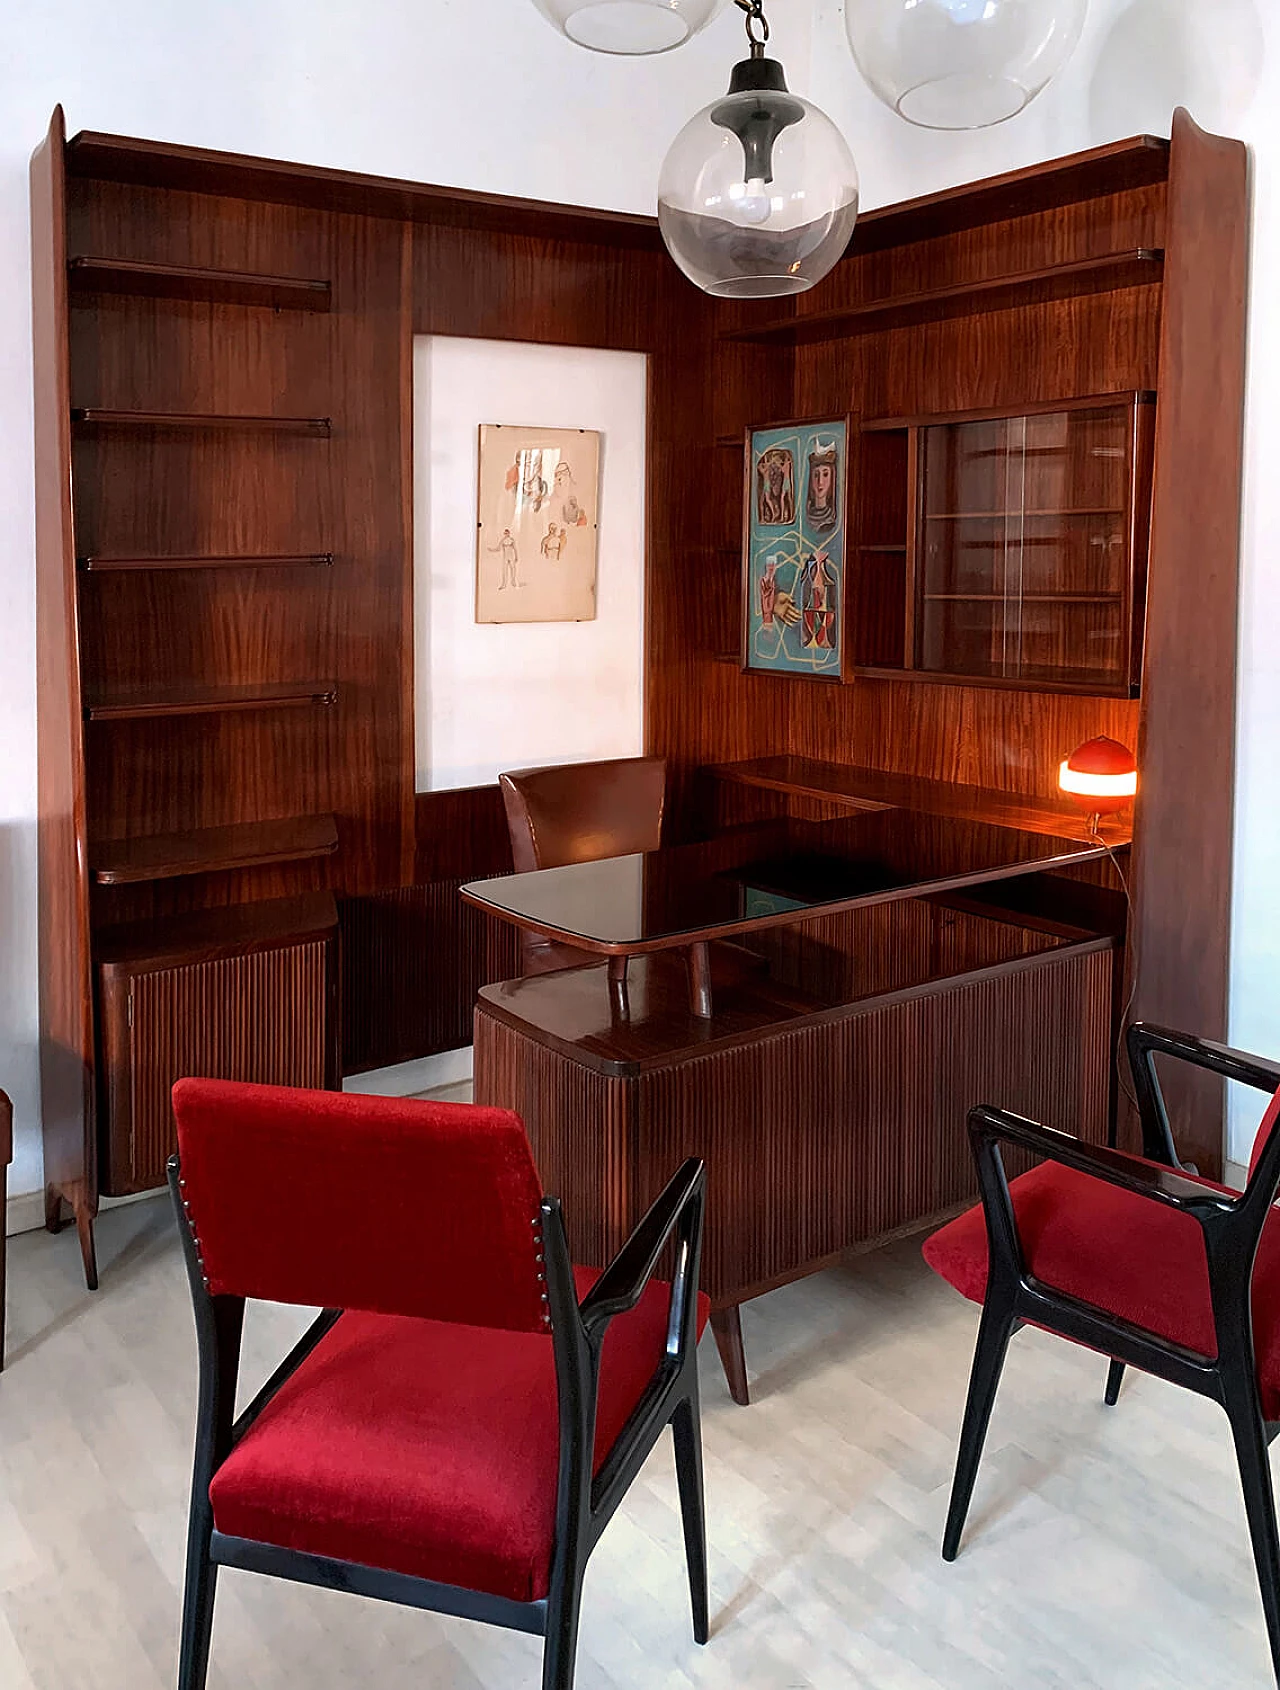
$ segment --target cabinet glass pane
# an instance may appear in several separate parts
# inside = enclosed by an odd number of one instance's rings
[[[935,425],[922,430],[922,498],[917,625],[919,666],[928,671],[1116,689],[1126,682],[1129,507],[1132,464],[1131,406],[1122,404],[967,423]]]

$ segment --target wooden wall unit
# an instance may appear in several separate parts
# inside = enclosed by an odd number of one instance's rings
[[[344,1069],[421,1056],[464,1040],[476,985],[512,968],[503,942],[460,911],[456,884],[507,866],[496,790],[414,795],[411,581],[412,336],[433,333],[629,350],[649,356],[646,743],[671,761],[671,836],[688,837],[760,805],[814,802],[708,780],[707,766],[783,756],[962,785],[1051,817],[1056,764],[1079,742],[1101,732],[1140,748],[1143,776],[1132,847],[1138,898],[1130,965],[1141,1012],[1213,1037],[1224,1033],[1246,205],[1242,150],[1176,116],[1172,144],[1146,137],[862,216],[848,254],[816,292],[785,305],[714,302],[692,289],[664,254],[654,221],[91,134],[65,142],[60,110],[32,164],[38,504],[43,1078],[51,1213],[67,1198],[87,1230],[100,1190],[124,1188],[124,1144],[102,1071],[104,1028],[93,1008],[108,930],[157,924],[335,893],[343,928]],[[843,687],[739,671],[742,436],[771,417],[851,413],[862,423],[1146,391],[1159,394],[1150,610],[1142,700],[859,676]],[[912,448],[863,433],[854,504],[869,521],[905,496],[877,484]],[[1180,1124],[1202,1167],[1218,1164],[1217,1100],[1197,1098]],[[884,595],[871,566],[846,597],[855,618]]]

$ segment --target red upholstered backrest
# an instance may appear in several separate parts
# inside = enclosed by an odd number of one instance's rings
[[[1262,1154],[1265,1149],[1280,1118],[1280,1090],[1273,1097],[1261,1122],[1256,1136],[1249,1164],[1249,1178],[1252,1178]]]
[[[422,1317],[521,1331],[545,1331],[539,1212],[542,1191],[523,1126],[515,1113],[490,1108],[184,1078],[173,1089],[184,1198],[210,1292],[283,1302]]]

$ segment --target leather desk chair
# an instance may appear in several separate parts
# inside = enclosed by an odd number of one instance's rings
[[[656,850],[660,846],[665,797],[666,763],[661,757],[639,757],[536,768],[500,774],[499,781],[505,807],[516,873]],[[598,960],[582,950],[521,930],[522,973],[526,976]]]

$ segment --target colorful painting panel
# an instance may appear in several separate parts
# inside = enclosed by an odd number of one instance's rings
[[[751,431],[748,454],[744,628],[744,666],[747,670],[841,680],[845,574],[848,419],[836,421],[780,425]]]

